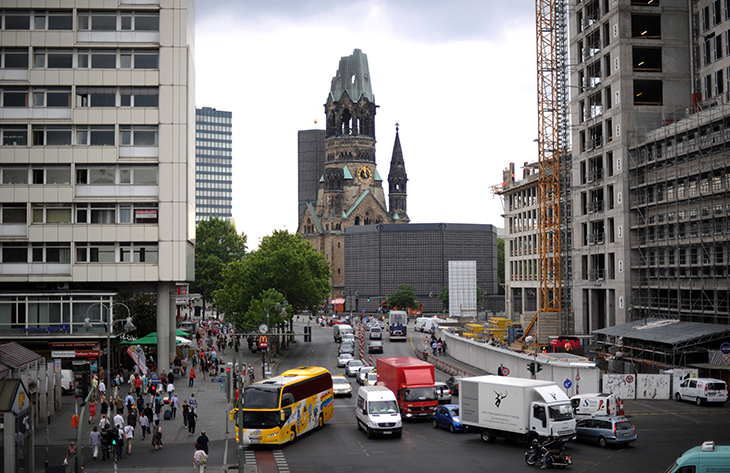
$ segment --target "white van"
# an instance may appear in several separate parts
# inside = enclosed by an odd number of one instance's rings
[[[354,331],[350,325],[342,324],[334,325],[334,342],[340,343],[342,338],[342,334],[349,333],[354,335]]]
[[[666,473],[677,473],[690,472],[703,473],[730,472],[730,446],[716,446],[714,442],[708,441],[697,447],[693,447],[680,456],[666,471]]]
[[[675,390],[675,399],[678,401],[687,400],[696,402],[698,406],[705,402],[719,403],[724,404],[728,399],[728,391],[726,383],[722,380],[710,378],[687,378]]]
[[[609,393],[588,393],[575,395],[570,398],[571,404],[576,417],[603,416],[620,416],[624,414],[623,409],[623,403],[619,397]]]
[[[438,319],[434,317],[418,317],[416,320],[415,329],[416,331],[425,332],[432,332],[432,327],[436,327]]]
[[[402,421],[395,395],[391,390],[383,386],[363,386],[359,388],[356,403],[356,420],[358,429],[362,429],[366,431],[368,439],[376,435],[388,435],[396,437],[401,437],[402,433]]]
[[[369,333],[369,338],[372,339],[382,339],[382,329],[378,326],[374,326],[370,328]]]

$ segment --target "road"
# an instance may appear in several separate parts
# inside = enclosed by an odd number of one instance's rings
[[[435,430],[428,421],[405,422],[402,439],[367,439],[364,433],[358,430],[354,418],[354,402],[354,398],[337,398],[335,404],[335,416],[322,431],[316,431],[302,436],[293,444],[280,447],[291,471],[346,472],[402,472],[406,468],[416,471],[430,472],[496,470],[501,468],[530,469],[524,462],[524,446],[512,441],[499,440],[493,444],[484,444],[477,435],[454,433],[441,429]],[[630,447],[602,449],[592,444],[570,443],[567,449],[574,460],[573,471],[594,473],[622,471],[663,472],[682,452],[707,440],[714,440],[719,444],[730,444],[730,407],[696,406],[690,403],[678,403],[674,401],[625,401],[627,416],[638,429],[639,439]],[[299,343],[278,366],[278,371],[304,365],[324,366],[333,373],[344,372],[336,367],[336,347],[329,328],[314,328],[313,342],[309,344]],[[389,342],[386,336],[384,354],[373,356],[412,356],[417,343]],[[437,371],[437,380],[443,381],[449,376]],[[359,386],[353,378],[352,383],[355,392]],[[424,338],[422,334],[414,333],[418,340]]]

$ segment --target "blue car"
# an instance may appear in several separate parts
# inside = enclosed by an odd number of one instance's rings
[[[445,404],[438,407],[433,417],[433,427],[436,428],[440,427],[447,428],[450,432],[463,431],[467,430],[467,426],[463,425],[460,421],[459,412],[459,405],[455,404]]]

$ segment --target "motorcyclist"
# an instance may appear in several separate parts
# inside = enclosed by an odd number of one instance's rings
[[[546,469],[548,459],[552,454],[561,451],[558,449],[553,448],[558,446],[558,440],[556,436],[552,435],[546,439],[545,443],[540,444],[540,448],[544,450],[542,458],[542,464],[541,469]]]

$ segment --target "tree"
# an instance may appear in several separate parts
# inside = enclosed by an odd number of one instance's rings
[[[397,307],[401,310],[405,310],[408,308],[415,309],[419,306],[416,303],[415,293],[413,287],[407,284],[402,284],[398,286],[398,291],[388,296],[387,301],[391,307]]]
[[[498,282],[499,280],[498,294],[503,295],[505,294],[505,251],[504,244],[505,246],[504,238],[498,238],[498,243],[497,247],[498,253]]]
[[[234,226],[229,221],[213,216],[208,219],[201,220],[197,226],[196,231],[195,258],[195,281],[191,283],[191,292],[201,294],[204,309],[207,301],[213,301],[215,290],[222,289],[222,272],[229,262],[244,260],[246,253],[246,244],[247,238],[243,233],[237,234]]]
[[[157,330],[157,326],[156,322],[157,316],[156,309],[157,311],[156,297],[154,294],[144,293],[137,293],[129,295],[122,296],[120,302],[124,303],[130,310],[133,324],[136,326],[136,330],[127,334],[135,339],[143,337]],[[125,320],[128,314],[125,308],[119,305],[114,305],[114,320]],[[117,325],[117,330],[121,325]],[[123,322],[118,323],[123,325]]]
[[[215,291],[215,297],[219,310],[223,311],[230,320],[235,320],[237,328],[249,327],[252,322],[249,318],[254,316],[254,311],[249,315],[249,310],[255,299],[261,300],[267,290],[273,289],[281,293],[292,308],[292,314],[307,310],[315,313],[330,293],[331,289],[330,281],[331,271],[329,262],[298,234],[291,234],[287,231],[276,231],[271,235],[263,238],[258,249],[249,253],[244,260],[231,262],[223,272],[220,290]]]
[[[237,321],[236,325],[245,331],[255,331],[261,324],[265,323],[270,327],[289,321],[293,312],[293,308],[291,304],[285,304],[287,301],[281,293],[274,289],[270,289],[261,293],[259,299],[252,299],[249,308],[244,317]]]

